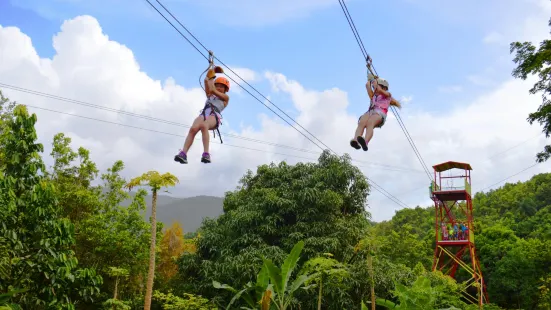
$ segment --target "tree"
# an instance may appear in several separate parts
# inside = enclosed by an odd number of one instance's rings
[[[90,152],[86,149],[80,146],[77,152],[73,151],[70,146],[71,138],[66,136],[62,133],[59,133],[54,136],[51,155],[54,159],[54,163],[52,171],[48,171],[47,175],[52,181],[58,190],[58,199],[64,216],[67,216],[75,225],[77,234],[80,227],[79,222],[100,211],[100,203],[99,201],[101,188],[98,186],[94,187],[91,185],[99,172],[95,163],[90,160]],[[74,164],[78,159],[78,164]]]
[[[510,53],[517,52],[513,61],[519,65],[513,70],[512,75],[517,78],[525,79],[530,75],[538,75],[539,79],[530,90],[531,95],[542,91],[542,103],[536,112],[529,114],[528,121],[531,125],[536,120],[543,126],[543,131],[548,139],[551,133],[551,102],[548,96],[551,95],[551,40],[547,39],[541,42],[538,49],[530,42],[514,42],[510,44]],[[543,151],[537,154],[537,162],[543,162],[547,160],[551,157],[551,145],[546,145]],[[551,26],[551,18],[548,25]]]
[[[177,266],[175,263],[175,259],[179,257],[183,253],[185,248],[183,234],[183,230],[179,222],[175,221],[165,232],[161,240],[161,246],[160,261],[158,267],[158,272],[164,283],[168,283],[177,273]]]
[[[124,189],[126,182],[120,175],[124,168],[124,162],[117,161],[101,177],[102,182],[99,200],[98,211],[78,223],[80,233],[77,238],[77,255],[84,266],[97,266],[102,274],[108,275],[108,266],[115,266],[129,270],[128,280],[120,284],[120,288],[125,290],[125,294],[132,296],[139,294],[142,290],[142,279],[147,272],[147,263],[149,259],[149,245],[151,237],[151,225],[143,218],[146,211],[146,204],[145,200],[147,193],[144,189],[138,190],[131,201],[130,196]],[[115,282],[109,277],[106,278],[102,291],[106,293],[104,299],[109,298],[113,291]],[[130,200],[130,206],[122,205],[125,200]]]
[[[121,277],[127,278],[129,274],[129,272],[127,269],[115,267],[109,267],[109,271],[108,272],[109,276],[114,277],[115,279],[115,285],[114,289],[113,298],[112,299],[108,299],[103,305],[110,306],[113,310],[118,309],[130,309],[130,307],[129,307],[119,300],[118,299],[118,290],[119,282]]]
[[[329,291],[329,295],[332,293],[334,286],[341,286],[345,280],[349,280],[350,276],[346,265],[337,261],[331,257],[332,253],[324,253],[326,257],[319,256],[309,260],[304,264],[300,274],[318,274],[318,276],[311,278],[311,280],[304,283],[309,287],[312,281],[318,286],[318,301],[317,310],[322,310],[322,305],[323,295]],[[346,298],[349,296],[338,295],[340,296],[331,296],[329,297]],[[327,304],[327,298],[324,303]],[[339,292],[339,290],[335,290],[335,292]]]
[[[304,240],[305,245],[298,266],[299,270],[305,262],[324,253],[334,253],[334,259],[340,262],[346,262],[355,255],[355,247],[369,224],[365,208],[369,187],[367,180],[358,168],[352,165],[348,156],[337,157],[324,151],[316,163],[299,163],[293,166],[283,163],[258,166],[256,174],[250,171],[245,174],[238,189],[227,193],[224,200],[224,213],[216,219],[205,219],[200,229],[201,236],[197,241],[197,253],[182,255],[178,262],[180,276],[187,281],[179,283],[179,290],[183,292],[191,292],[205,296],[221,304],[227,304],[233,296],[223,291],[213,290],[211,283],[215,280],[223,283],[231,283],[233,287],[242,287],[255,278],[263,263],[262,257],[270,259],[278,266],[282,263],[286,255],[298,241]],[[302,294],[300,300],[302,309],[315,308],[318,301]],[[345,305],[341,309],[353,307],[354,300],[342,300]],[[360,305],[358,299],[355,306]]]
[[[6,273],[0,283],[0,291],[4,292],[14,288],[28,289],[14,298],[14,302],[26,308],[38,309],[53,308],[74,308],[75,300],[86,301],[96,296],[103,279],[96,274],[94,269],[77,269],[78,260],[71,249],[75,242],[72,222],[62,217],[56,197],[56,190],[44,177],[45,168],[39,153],[43,151],[43,146],[36,142],[37,137],[34,126],[37,120],[36,114],[29,115],[25,106],[18,105],[14,110],[14,118],[8,121],[2,153],[5,159],[5,167],[0,176],[0,235],[5,238],[3,243],[8,249],[9,267],[3,269]]]
[[[358,244],[358,249],[365,249],[367,252],[367,263],[369,271],[371,292],[370,292],[371,306],[372,310],[375,310],[375,304],[376,300],[375,291],[375,280],[373,265],[373,257],[376,253],[381,245],[380,242],[373,233],[373,230],[371,230],[366,237],[363,238]]]
[[[2,171],[6,161],[5,161],[3,149],[5,148],[5,144],[7,140],[7,135],[9,131],[9,125],[13,118],[13,111],[16,105],[16,101],[11,101],[3,95],[2,91],[0,89],[0,171]]]
[[[74,249],[81,265],[87,267],[96,267],[98,273],[103,275],[102,295],[103,301],[113,295],[114,288],[118,287],[115,279],[110,276],[109,266],[117,266],[129,271],[128,280],[120,283],[126,294],[131,296],[139,293],[141,284],[140,280],[146,272],[146,263],[149,257],[148,246],[150,238],[150,224],[143,218],[146,208],[145,197],[148,193],[141,188],[134,196],[129,206],[120,206],[125,201],[132,197],[123,189],[126,182],[119,174],[124,168],[124,162],[116,161],[101,177],[102,182],[98,185],[93,185],[99,172],[95,163],[91,160],[89,151],[81,146],[75,152],[71,147],[71,138],[62,133],[57,133],[53,139],[51,156],[54,160],[53,166],[45,175],[56,188],[56,195],[63,216],[68,217],[74,225],[76,242]],[[99,303],[87,306],[98,307]]]
[[[151,237],[150,254],[148,274],[146,290],[144,310],[150,310],[151,306],[151,302],[155,267],[156,243],[156,214],[157,192],[162,188],[175,186],[179,181],[174,175],[167,173],[161,175],[156,171],[150,171],[140,176],[133,179],[125,186],[130,190],[137,186],[148,185],[152,193],[152,203],[151,226]]]

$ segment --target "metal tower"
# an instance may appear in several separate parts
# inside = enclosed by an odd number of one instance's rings
[[[479,262],[475,252],[475,243],[473,227],[473,222],[471,192],[471,177],[470,173],[472,169],[469,164],[450,161],[433,166],[434,170],[434,179],[431,183],[430,189],[430,196],[435,204],[435,220],[436,242],[432,271],[439,270],[460,282],[466,283],[466,287],[464,291],[465,298],[474,303],[481,305],[489,302]],[[451,169],[456,169],[453,175]]]

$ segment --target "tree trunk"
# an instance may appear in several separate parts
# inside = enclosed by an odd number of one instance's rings
[[[322,280],[324,279],[320,279],[320,283],[318,299],[318,310],[321,310],[322,292]]]
[[[146,289],[145,301],[144,310],[150,310],[151,306],[152,291],[153,287],[155,266],[155,258],[156,236],[156,212],[157,192],[154,190],[152,194],[152,202],[151,225],[151,235],[150,256],[147,282]]]
[[[118,290],[119,277],[117,276],[116,278],[114,291],[114,295],[113,299],[116,300],[117,300]],[[113,305],[112,309],[115,310],[115,305]]]
[[[113,299],[117,300],[118,294],[118,290],[119,278],[117,275],[116,279],[114,291],[114,295]]]
[[[375,298],[374,283],[374,279],[372,262],[372,258],[371,254],[368,254],[368,266],[370,275],[371,289],[371,308],[372,310],[376,310]]]

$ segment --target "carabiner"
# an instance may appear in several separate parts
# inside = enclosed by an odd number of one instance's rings
[[[213,52],[209,50],[209,62],[210,66],[212,66],[214,61],[214,54]]]

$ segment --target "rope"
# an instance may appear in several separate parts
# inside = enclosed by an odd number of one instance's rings
[[[368,70],[371,71],[371,66],[374,72],[371,73],[378,76],[377,72],[375,68],[372,63],[372,59],[367,52],[351,16],[344,0],[339,0],[339,3],[343,11],[356,40],[365,59],[368,64]],[[392,106],[391,109],[404,133],[414,152],[424,170],[428,178],[431,183],[433,179],[429,170],[414,142],[410,135],[397,110]]]
[[[139,118],[151,121],[187,128],[191,128],[192,126],[168,120],[130,112],[120,109],[116,109],[90,103],[73,99],[58,96],[24,88],[2,83],[0,83],[0,86],[9,89],[45,98],[52,99],[69,103],[84,106],[91,108]],[[234,134],[225,133],[225,135],[233,138],[260,144],[264,144],[276,147],[283,148],[305,153],[320,155],[319,151],[304,149],[292,146],[246,137]],[[405,167],[394,166],[390,165],[358,160],[351,160],[353,161],[370,165],[384,167],[379,169],[394,171],[399,171],[404,172],[408,171],[417,172],[422,172],[422,171]]]
[[[318,141],[323,145],[330,151],[338,156],[338,154],[302,126],[286,113],[270,100],[261,93],[255,88],[242,78],[218,58],[214,55],[214,59],[215,59],[246,84],[255,91],[267,101],[269,102],[290,119],[295,123]],[[307,136],[292,125],[285,119],[246,89],[229,76],[227,77],[231,80],[262,104],[296,130],[319,148],[323,150],[320,146]],[[366,176],[367,180],[376,185],[374,188],[390,199],[394,202],[401,206],[407,206],[402,202],[382,188],[372,180]],[[185,29],[207,52],[209,50],[185,27],[159,0],[155,0]],[[161,15],[167,20],[167,19],[149,0],[145,0]],[[179,30],[180,35],[185,36]],[[193,45],[190,41],[186,39],[189,43]],[[378,188],[376,187],[380,187],[380,191]]]
[[[171,133],[135,126],[115,122],[79,115],[60,111],[29,105],[25,105],[28,107],[47,111],[55,113],[67,115],[86,119],[116,125],[135,129],[168,135],[181,137],[185,137],[187,136]],[[224,144],[231,147],[249,150],[280,155],[291,157],[301,158],[311,160],[317,160],[310,158],[302,157],[294,155],[287,154],[274,152],[268,152],[264,150],[261,150],[247,147],[228,144]],[[397,199],[396,200],[392,199],[393,196],[385,190],[379,185],[373,181],[371,181],[375,187],[375,189],[379,191],[389,199],[398,204],[402,207],[409,207],[403,203]],[[221,144],[215,141],[211,141],[214,143]],[[386,192],[390,197],[385,194]]]

